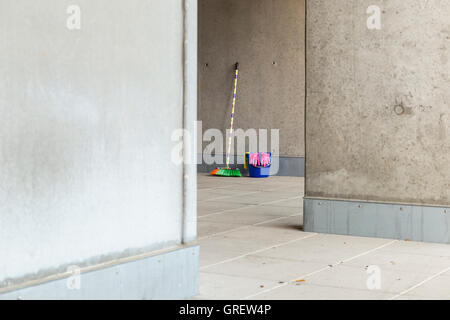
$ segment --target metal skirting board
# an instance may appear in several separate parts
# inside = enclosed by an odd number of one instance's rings
[[[73,285],[73,277],[64,277],[54,281],[47,282],[0,294],[0,300],[15,300],[19,299],[28,300],[159,300],[174,300],[190,298],[198,294],[199,246],[189,246],[168,251],[160,254],[152,255],[109,267],[97,269],[93,271],[80,274],[79,279],[74,281],[79,285]]]
[[[273,157],[273,161],[279,161],[278,172],[271,173],[275,176],[280,176],[305,177],[305,158],[301,157]],[[198,173],[208,173],[217,168],[218,167],[222,167],[225,165],[209,165],[204,162],[198,165]],[[233,162],[234,164],[238,163],[238,165],[232,165],[238,168],[242,171],[240,172],[245,172],[243,163],[245,158],[242,156],[235,156]],[[198,155],[198,159],[202,159],[202,154]],[[225,163],[225,157],[224,155],[222,163]],[[275,172],[275,166],[273,166]]]
[[[326,233],[333,234],[397,239],[424,242],[445,243],[450,244],[450,208],[425,206],[350,201],[338,200],[325,200],[309,198],[305,198],[304,211],[304,229],[308,232]]]

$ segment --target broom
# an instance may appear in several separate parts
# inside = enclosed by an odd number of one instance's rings
[[[242,177],[241,171],[237,168],[230,168],[231,147],[232,143],[233,133],[233,128],[235,113],[236,100],[239,68],[239,63],[235,63],[235,77],[234,84],[233,99],[231,119],[231,125],[229,135],[228,150],[226,160],[226,168],[218,168],[212,171],[211,175],[217,176],[228,177]]]

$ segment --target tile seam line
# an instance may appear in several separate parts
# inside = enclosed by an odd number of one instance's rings
[[[438,273],[427,278],[419,283],[400,293],[396,295],[389,299],[390,301],[395,300],[411,292],[429,282],[446,273],[450,271],[450,267],[447,267],[447,268],[443,270]]]
[[[201,271],[199,272],[205,275],[222,276],[234,278],[239,279],[247,279],[263,281],[270,282],[279,282],[279,281],[262,277],[250,276],[244,276],[229,274],[225,274],[216,272],[208,271]],[[304,284],[304,286],[309,287],[325,288],[342,289],[354,291],[357,291],[363,293],[367,292],[367,289],[356,288],[346,287],[338,287],[334,285],[312,284]],[[387,295],[390,294],[394,294],[394,292],[388,291],[377,291],[378,293],[382,293]],[[296,301],[299,299],[293,299]]]
[[[243,207],[232,209],[228,209],[214,213],[209,214],[207,215],[199,216],[198,219],[203,219],[207,217],[219,215],[224,214],[230,211],[234,211],[243,210],[247,208],[252,207],[252,208],[267,205],[278,203],[280,202],[298,199],[304,198],[301,196],[295,196],[297,197],[293,197],[267,202],[265,202],[257,204],[252,204],[244,205]]]
[[[245,193],[237,195],[231,195],[218,197],[205,200],[198,200],[198,203],[201,203],[210,201],[214,201],[225,200],[229,198],[232,198],[238,196],[246,196],[251,195],[262,192],[260,191],[255,191],[253,192]]]
[[[394,240],[377,247],[364,252],[355,256],[337,262],[332,265],[328,266],[298,277],[287,282],[281,285],[250,295],[240,300],[248,300],[266,293],[279,289],[288,285],[298,279],[305,279],[312,276],[327,270],[329,270],[336,266],[341,265],[345,263],[374,252],[389,246],[393,244],[398,242],[398,240]]]
[[[200,203],[211,201],[215,201],[223,199],[235,197],[239,197],[249,195],[267,192],[275,192],[278,190],[270,190],[266,191],[260,190],[255,190],[253,191],[244,193],[240,192],[235,194],[222,195],[209,199],[202,200],[198,200],[199,204]],[[288,199],[289,197],[288,198],[284,198],[284,199]],[[298,197],[300,196],[295,196]]]
[[[277,219],[272,219],[263,221],[255,224],[247,225],[236,228],[221,232],[206,236],[197,238],[200,240],[198,241],[212,238],[216,236],[227,234],[236,231],[253,227],[255,227],[266,224],[267,223],[274,222],[294,217],[298,217],[302,216],[302,213],[296,213],[296,214],[288,216],[276,218]]]
[[[253,276],[247,277],[243,277],[239,275],[227,274],[216,273],[214,272],[200,271],[201,274],[207,275],[220,276],[238,279],[247,279],[256,280],[264,282],[264,281],[271,282],[276,282],[276,281],[259,277]]]
[[[209,191],[220,190],[224,190],[231,187],[235,187],[243,185],[249,185],[245,183],[246,184],[230,184],[225,186],[215,187],[207,187],[209,188],[198,187],[198,190],[201,191]]]
[[[232,187],[247,186],[258,185],[256,182],[252,181],[244,181],[246,182],[241,181],[238,183],[230,183],[229,185],[217,187],[208,187],[206,188],[202,187],[198,187],[199,190],[204,191],[210,191],[226,189],[230,187]],[[201,184],[203,181],[198,182]],[[201,178],[200,179],[201,181]]]
[[[234,183],[227,185],[223,185],[219,187],[211,187],[197,186],[198,191],[214,191],[225,190],[229,188],[246,186],[251,187],[257,187],[257,188],[261,187],[261,186],[255,183]],[[282,189],[286,187],[286,186],[289,187],[289,185],[285,183],[282,183],[284,184],[278,186],[276,185],[269,185],[270,189],[266,189],[268,185],[265,185],[265,188],[261,190],[257,190],[263,192],[264,191],[268,190],[270,191],[274,191],[278,189]],[[292,184],[292,187],[298,187],[297,182],[296,184]]]
[[[216,263],[210,265],[204,266],[200,268],[201,271],[210,268],[223,264],[239,260],[248,256],[264,252],[272,249],[277,248],[304,240],[314,237],[318,235],[317,233],[313,234],[310,234],[310,235],[298,238],[282,243],[270,246],[251,252],[232,258]]]

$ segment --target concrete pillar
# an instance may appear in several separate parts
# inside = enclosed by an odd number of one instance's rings
[[[450,243],[450,147],[449,130],[450,30],[448,22],[450,2],[434,0],[426,1],[314,0],[307,2],[307,71],[306,170],[305,229],[310,231]]]

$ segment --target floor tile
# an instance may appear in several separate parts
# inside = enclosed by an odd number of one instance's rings
[[[295,214],[299,214],[303,213],[303,208],[295,207],[281,207],[274,205],[262,205],[258,206],[247,206],[247,207],[240,210],[243,214],[253,215],[257,215],[261,214],[263,215],[280,216],[290,216]]]
[[[450,245],[321,234],[303,233],[303,205],[304,179],[292,177],[272,177],[268,179],[229,179],[213,177],[206,174],[198,176],[198,226],[200,250],[200,295],[193,299],[243,299],[250,296],[256,299],[286,299],[291,300],[334,299],[341,300],[390,299],[399,295],[398,300],[450,299],[450,271],[438,276],[444,270],[450,266]],[[374,274],[367,273],[370,266],[380,267],[381,290],[370,290],[367,284]],[[305,276],[304,282],[294,281]]]
[[[296,244],[292,244],[277,248],[269,252],[268,252],[259,255],[262,255],[274,258],[280,258],[311,262],[322,262],[326,264],[332,264],[337,263],[378,247],[391,241],[390,240],[365,238],[344,237],[331,235],[319,235],[316,237],[310,238]]]
[[[238,228],[242,227],[242,225],[238,224],[217,223],[209,221],[204,221],[200,220],[197,222],[198,226],[198,236],[201,240],[202,237],[210,236],[218,233],[222,233],[228,231]]]
[[[308,273],[324,267],[324,264],[316,263],[302,262],[291,260],[250,255],[242,258],[238,260],[213,266],[200,271],[211,273],[244,277],[247,278],[254,278],[286,282],[291,281],[300,275]]]
[[[263,222],[269,220],[280,218],[279,216],[272,216],[259,214],[257,215],[248,214],[244,214],[239,210],[235,210],[231,211],[227,211],[226,213],[201,217],[200,221],[207,221],[219,223],[230,223],[239,224],[250,225]]]
[[[299,198],[280,201],[276,203],[276,206],[285,207],[289,207],[302,208],[303,206],[303,198],[301,197],[297,197]],[[272,205],[274,205],[273,203]]]
[[[376,288],[372,280],[376,279],[373,270],[363,267],[358,268],[341,265],[327,270],[307,278],[307,282],[312,285],[327,286],[349,289],[366,290],[379,290],[394,295],[400,293],[425,280],[427,276],[420,273],[414,273],[383,268],[379,268],[380,284],[380,288]]]
[[[223,211],[236,209],[245,207],[246,206],[242,204],[229,202],[225,200],[218,200],[216,201],[208,201],[200,202],[199,201],[197,211],[198,209],[198,214],[200,217],[206,215],[212,214]]]
[[[309,233],[301,232],[297,229],[268,228],[256,226],[249,226],[249,227],[233,231],[228,232],[220,237],[224,238],[239,239],[244,241],[248,241],[248,239],[252,239],[252,241],[260,243],[266,243],[267,246],[285,243],[291,241],[298,239],[302,239],[315,234]]]
[[[378,291],[360,290],[352,289],[338,288],[327,286],[317,286],[306,284],[290,284],[285,286],[258,296],[253,299],[262,300],[380,300],[390,298],[390,294]]]
[[[200,248],[200,267],[220,262],[228,259],[237,257],[263,248],[269,245],[266,243],[260,243],[252,242],[244,240],[228,238],[224,236],[215,237],[204,239],[199,240]]]
[[[450,245],[446,244],[431,243],[404,241],[399,241],[385,250],[386,251],[398,252],[414,254],[436,256],[441,256],[450,257]]]
[[[263,227],[276,229],[285,230],[292,230],[298,232],[303,230],[303,215],[297,215],[299,216],[286,217],[286,219],[285,219],[263,223],[259,224],[258,227]]]
[[[363,267],[369,265],[376,265],[385,270],[400,272],[409,272],[418,273],[429,276],[437,273],[444,269],[443,266],[447,265],[450,266],[450,257],[432,256],[428,256],[424,255],[407,253],[393,250],[391,246],[390,246],[372,254],[356,259],[348,263],[349,266]]]
[[[426,298],[444,300],[450,300],[450,271],[449,273],[437,277],[429,281],[409,292],[407,294],[420,298]]]
[[[228,201],[236,203],[249,204],[260,204],[271,203],[275,201],[278,201],[282,199],[287,199],[290,197],[288,196],[275,193],[258,191],[252,194],[234,196],[229,198]],[[303,206],[299,206],[297,207],[301,207]]]
[[[200,299],[211,300],[238,300],[252,294],[260,292],[268,288],[275,287],[278,283],[274,281],[263,280],[261,279],[245,278],[222,275],[204,273],[200,273],[200,295],[196,298]]]

